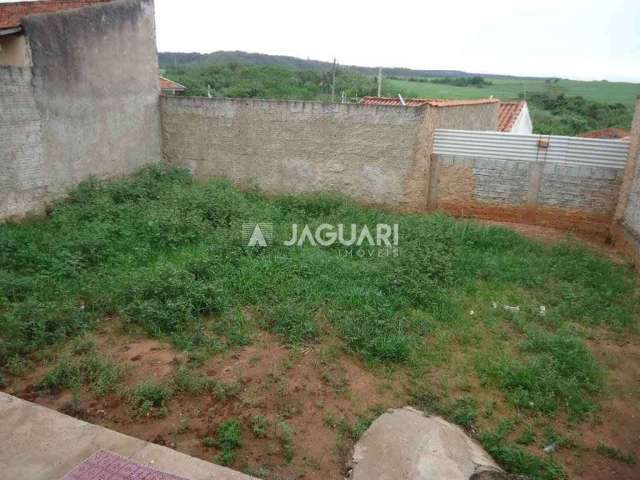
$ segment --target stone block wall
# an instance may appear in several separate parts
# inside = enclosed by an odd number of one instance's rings
[[[475,160],[473,167],[473,172],[475,183],[474,195],[479,201],[513,205],[524,205],[527,200],[530,163],[493,159],[479,159]]]
[[[541,205],[553,207],[576,209],[612,216],[615,209],[624,171],[620,169],[601,167],[562,165],[564,164],[546,164],[544,170],[538,200]]]
[[[432,184],[432,208],[463,216],[537,224],[580,231],[606,234],[615,210],[623,174],[621,169],[535,162],[468,157],[455,155],[433,155],[431,160],[437,164],[432,170],[436,177]]]

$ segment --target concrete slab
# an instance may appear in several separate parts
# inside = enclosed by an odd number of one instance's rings
[[[436,416],[428,417],[421,412],[409,407],[401,409],[391,410],[376,419],[355,446],[352,462],[351,480],[468,480],[484,471],[498,475],[503,473],[491,458],[477,442],[467,436],[462,429]]]
[[[1,478],[11,480],[58,480],[80,463],[100,450],[109,450],[135,462],[148,465],[154,469],[192,480],[252,480],[253,478],[236,471],[189,456],[163,446],[157,445],[70,417],[55,411],[0,392],[0,460]]]

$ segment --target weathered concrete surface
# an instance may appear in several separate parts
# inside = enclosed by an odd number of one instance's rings
[[[29,140],[28,148],[20,146],[0,151],[0,159],[14,172],[5,186],[5,173],[0,171],[0,179],[3,183],[1,194],[8,196],[8,201],[0,204],[0,218],[30,213],[44,206],[44,200],[61,196],[66,190],[91,176],[109,178],[129,174],[147,164],[161,161],[158,70],[153,2],[149,0],[119,0],[108,3],[60,12],[26,16],[22,21],[28,41],[33,66],[27,86],[20,85],[19,96],[7,95],[0,79],[0,141],[18,142],[22,136]],[[0,69],[0,77],[7,76],[7,66]],[[40,153],[34,147],[37,132]],[[24,122],[19,118],[29,113]]]
[[[2,66],[0,70],[0,218],[20,215],[26,212],[37,212],[43,208],[47,190],[41,174],[45,169],[42,139],[42,124],[32,88],[32,73],[30,68]]]
[[[97,426],[0,392],[0,478],[15,480],[59,480],[74,467],[100,450],[108,450],[141,464],[147,464],[157,470],[193,480],[249,480],[253,478],[235,471],[197,459],[162,446],[156,445]]]
[[[640,95],[636,101],[636,107],[630,137],[630,146],[627,164],[625,171],[615,217],[612,223],[612,232],[616,246],[626,252],[638,268],[640,264]]]
[[[475,474],[484,470],[502,471],[479,444],[467,436],[462,429],[445,421],[439,417],[427,417],[423,413],[408,407],[386,412],[374,422],[355,446],[352,463],[351,480],[468,480]]]
[[[424,185],[415,186],[421,195],[409,196],[407,179],[411,178],[424,160],[424,153],[419,144],[419,133],[423,127],[424,113],[421,109],[353,104],[325,104],[317,102],[243,99],[219,99],[167,97],[161,99],[164,157],[170,164],[187,166],[200,178],[226,177],[241,185],[254,184],[269,193],[299,193],[319,191],[336,191],[368,204],[389,205],[398,208],[424,209]]]
[[[436,107],[439,113],[438,126],[435,128],[488,131],[498,131],[499,107],[500,103],[497,101],[493,103],[466,105],[448,106]]]
[[[27,66],[29,61],[25,37],[21,34],[16,34],[14,35],[0,36],[0,65],[5,66]]]

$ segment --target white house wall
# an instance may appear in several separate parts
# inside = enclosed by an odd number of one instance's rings
[[[532,120],[531,119],[527,104],[525,103],[518,116],[518,117],[509,133],[526,134],[531,134],[533,130]]]

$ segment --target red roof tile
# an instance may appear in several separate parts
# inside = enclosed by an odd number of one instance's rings
[[[498,99],[488,98],[483,99],[467,100],[443,99],[405,99],[405,106],[410,107],[417,107],[427,105],[438,107],[448,107],[496,103],[500,101]],[[396,97],[376,97],[366,96],[361,99],[360,103],[368,105],[377,105],[402,106],[400,99]]]
[[[161,90],[179,91],[183,91],[186,90],[186,87],[178,83],[161,76],[160,77],[160,82],[159,80]]]
[[[578,137],[589,138],[614,139],[624,139],[630,136],[630,132],[623,129],[617,128],[607,128],[600,130],[592,131],[579,134],[578,133]]]
[[[510,132],[522,110],[526,104],[526,101],[515,101],[513,102],[501,102],[499,109],[498,131],[503,132]]]
[[[98,3],[105,3],[112,0],[42,0],[40,1],[26,2],[4,3],[0,4],[0,29],[16,28],[20,26],[22,17],[33,14],[48,13],[64,10],[84,7]]]
[[[372,97],[366,96],[361,98],[360,103],[368,105],[374,105],[397,106],[402,106],[400,99],[396,97],[391,98],[387,97]],[[425,105],[428,101],[425,99],[405,99],[405,106],[410,107],[417,107]]]

